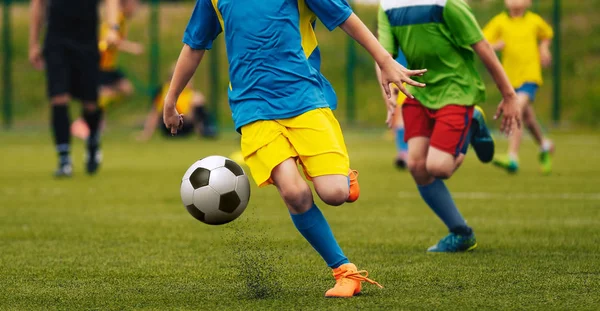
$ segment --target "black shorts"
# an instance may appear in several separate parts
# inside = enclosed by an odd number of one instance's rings
[[[174,137],[186,137],[194,133],[194,126],[193,122],[184,122],[183,128],[177,131],[177,135]],[[158,127],[161,127],[163,131],[161,132],[166,136],[171,136],[171,132],[170,129],[166,128],[161,117],[161,122]]]
[[[125,74],[121,71],[121,70],[118,69],[111,71],[105,71],[101,70],[99,74],[99,85],[102,86],[112,86],[114,85],[121,80],[126,78]]]
[[[96,102],[98,97],[99,69],[99,54],[97,42],[88,41],[84,42],[79,42],[69,39],[51,37],[47,37],[44,44],[44,50],[43,52],[46,65],[47,87],[48,96],[53,97],[58,95],[67,94],[82,101]]]

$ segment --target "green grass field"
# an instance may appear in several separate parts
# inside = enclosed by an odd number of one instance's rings
[[[76,176],[70,180],[55,180],[49,176],[56,162],[48,134],[21,132],[0,135],[0,304],[1,310],[129,310],[134,309],[157,310],[175,309],[188,310],[492,310],[597,310],[600,306],[600,134],[554,134],[557,145],[554,175],[544,177],[538,174],[534,144],[526,140],[522,156],[522,173],[512,177],[490,166],[480,165],[472,154],[449,185],[462,212],[477,232],[480,247],[475,252],[461,255],[427,255],[424,250],[445,234],[443,225],[421,201],[408,174],[392,168],[393,143],[383,139],[380,132],[361,133],[350,132],[347,136],[353,166],[361,172],[362,196],[357,203],[336,208],[321,206],[348,257],[386,287],[366,286],[363,296],[345,300],[327,300],[322,294],[334,283],[328,268],[294,228],[274,188],[254,189],[249,207],[240,219],[222,227],[211,227],[195,221],[179,202],[179,180],[191,162],[211,154],[227,155],[236,149],[237,139],[232,135],[214,143],[192,139],[169,141],[157,138],[147,144],[136,143],[126,132],[109,132],[105,141],[105,165],[97,177],[83,175],[83,143],[75,143]],[[507,143],[499,141],[501,151]]]

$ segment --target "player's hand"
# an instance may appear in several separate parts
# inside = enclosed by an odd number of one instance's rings
[[[502,51],[505,47],[505,42],[501,40],[498,41],[492,45],[492,48],[496,51]]]
[[[522,113],[519,108],[517,102],[517,97],[515,93],[504,97],[497,109],[496,113],[493,118],[496,120],[501,118],[500,132],[506,135],[510,135],[515,127],[520,128],[521,126],[521,117]]]
[[[28,54],[29,61],[36,70],[42,70],[44,67],[44,60],[42,54],[41,48],[40,48],[39,44],[34,44],[29,47],[29,56]]]
[[[392,94],[391,93],[390,84],[392,83],[396,85],[400,90],[403,93],[409,98],[414,98],[405,87],[403,83],[418,87],[425,87],[424,83],[417,82],[411,79],[412,76],[421,76],[427,71],[426,69],[416,70],[410,70],[401,65],[390,56],[386,60],[380,67],[381,71],[381,83],[389,100]]]
[[[176,135],[178,130],[183,129],[183,115],[180,115],[176,109],[175,106],[176,101],[170,101],[166,98],[163,111],[163,120],[165,125],[171,132],[172,136]]]
[[[114,48],[118,47],[121,40],[120,35],[116,29],[110,29],[107,34],[105,39],[107,46],[107,48]]]
[[[541,63],[544,68],[549,67],[552,63],[552,55],[549,49],[545,48],[541,48],[540,51],[540,59]]]

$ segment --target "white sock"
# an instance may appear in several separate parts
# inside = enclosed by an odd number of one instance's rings
[[[540,147],[543,152],[548,152],[552,149],[553,145],[552,141],[548,139],[544,139]]]

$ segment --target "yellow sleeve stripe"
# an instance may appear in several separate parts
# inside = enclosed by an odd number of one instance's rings
[[[317,47],[318,45],[317,39],[312,24],[316,19],[316,15],[309,9],[304,0],[298,0],[299,18],[299,31],[300,29],[302,47],[304,51],[307,60]]]
[[[221,25],[221,28],[223,32],[225,32],[224,23],[224,21],[221,13],[218,9],[218,0],[211,0],[213,7]]]

